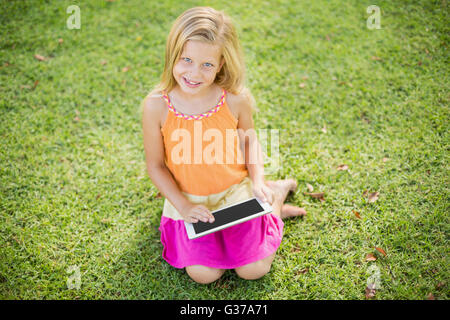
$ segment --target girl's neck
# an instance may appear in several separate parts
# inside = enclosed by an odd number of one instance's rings
[[[217,97],[217,93],[221,90],[216,84],[212,84],[212,85],[207,88],[206,88],[201,92],[194,94],[187,93],[182,91],[178,85],[172,90],[173,93],[183,101],[190,104],[191,103],[207,102],[207,101],[215,99]]]

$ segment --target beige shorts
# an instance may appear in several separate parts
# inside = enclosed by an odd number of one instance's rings
[[[210,211],[214,211],[241,201],[243,201],[254,197],[252,189],[252,180],[246,175],[239,184],[234,184],[222,192],[209,195],[206,196],[192,195],[185,192],[182,192],[191,203],[196,204],[201,204],[207,207]],[[162,215],[175,220],[181,220],[183,219],[179,213],[168,199],[166,198],[164,202],[163,212]]]

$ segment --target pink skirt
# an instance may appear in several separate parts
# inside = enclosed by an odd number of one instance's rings
[[[184,221],[181,216],[169,201],[165,199],[163,212],[159,229],[161,233],[161,241],[163,245],[163,258],[171,265],[176,268],[182,268],[192,265],[201,265],[214,268],[225,269],[233,269],[262,259],[275,253],[281,243],[284,223],[279,217],[270,213],[243,223],[191,240],[187,236]],[[206,196],[198,196],[182,192],[192,203],[202,204],[212,211],[253,197],[251,178],[245,177],[239,184],[235,184],[222,192]]]

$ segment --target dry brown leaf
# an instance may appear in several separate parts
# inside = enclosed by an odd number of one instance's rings
[[[368,190],[364,190],[362,194],[363,197],[366,197],[368,193]]]
[[[344,170],[342,171],[347,170],[348,170],[348,165],[344,164],[342,164],[338,166],[337,169],[338,170]]]
[[[303,274],[307,273],[309,269],[308,268],[304,268],[304,269],[297,271],[296,274]]]
[[[325,201],[324,197],[324,193],[323,192],[319,193],[306,193],[306,192],[303,194],[308,195],[314,198],[318,199],[323,202],[324,201]]]
[[[360,213],[358,211],[352,210],[355,216],[359,219],[361,219]]]
[[[37,54],[36,55],[35,53],[34,58],[40,61],[45,61],[47,58],[41,55]]]
[[[376,293],[375,284],[368,284],[365,290],[365,295],[366,299],[370,299],[374,297]]]
[[[39,82],[39,80],[36,80],[33,85],[32,89],[35,89],[37,86]]]
[[[366,255],[365,260],[366,261],[375,261],[378,259],[372,254],[370,253]]]
[[[374,247],[376,250],[385,256],[387,256],[386,252],[381,248],[377,247]]]
[[[378,200],[379,192],[372,192],[374,193],[370,193],[368,198],[368,202],[371,203],[376,202],[374,201]]]

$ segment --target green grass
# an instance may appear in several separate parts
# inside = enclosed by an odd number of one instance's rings
[[[382,288],[376,292],[375,299],[426,299],[430,292],[437,299],[449,299],[449,183],[448,176],[449,144],[449,10],[447,1],[380,1],[382,30],[369,30],[366,26],[368,1],[283,1],[273,4],[250,1],[21,1],[0,1],[0,120],[0,299],[365,299],[365,288],[371,264],[379,268]],[[236,23],[246,56],[248,83],[261,111],[254,116],[257,128],[280,128],[282,168],[267,179],[295,176],[300,188],[288,201],[308,209],[308,217],[286,221],[284,238],[270,273],[258,281],[244,281],[229,270],[218,282],[204,286],[192,282],[183,270],[173,268],[162,259],[158,229],[163,201],[146,173],[139,102],[158,80],[163,66],[165,40],[174,19],[188,7],[206,4],[227,12]],[[77,3],[81,9],[81,30],[66,29],[67,7]],[[81,269],[81,289],[67,289],[68,267],[75,265]],[[305,195],[307,182],[326,195],[324,203]],[[366,190],[380,193],[378,200],[370,204],[362,194]],[[366,254],[373,253],[378,260],[365,262]],[[385,258],[372,247],[381,247],[388,253]],[[350,167],[346,172],[336,170],[343,162]],[[35,54],[49,58],[38,62]],[[361,219],[357,219],[352,210],[360,211]]]

